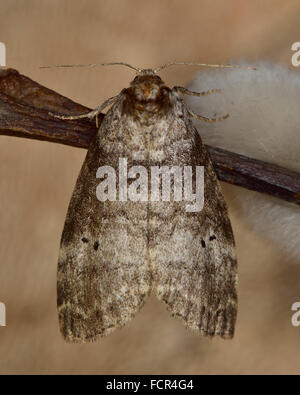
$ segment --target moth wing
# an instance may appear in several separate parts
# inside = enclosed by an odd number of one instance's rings
[[[151,209],[152,226],[150,240],[152,240],[151,259],[153,270],[153,286],[159,299],[163,300],[173,315],[181,318],[187,327],[199,331],[204,335],[211,336],[218,335],[224,338],[229,338],[233,337],[237,308],[237,295],[236,291],[237,275],[237,267],[233,234],[225,202],[212,163],[197,131],[187,117],[183,120],[175,120],[171,135],[173,140],[164,145],[168,151],[165,154],[166,158],[171,157],[170,165],[191,166],[204,166],[204,208],[198,212],[187,212],[186,207],[189,202],[153,203]],[[185,145],[190,148],[185,149]]]
[[[149,293],[150,276],[147,264],[147,239],[146,235],[147,217],[147,206],[133,202],[99,201],[96,195],[96,189],[100,182],[96,177],[98,166],[109,165],[117,170],[118,164],[115,160],[115,156],[107,154],[107,150],[100,141],[99,136],[103,130],[109,136],[110,115],[106,116],[95,139],[91,144],[76,184],[69,206],[61,241],[58,266],[58,273],[57,298],[60,328],[64,338],[70,342],[83,342],[96,340],[100,336],[106,335],[130,320],[143,304],[146,294]],[[117,137],[112,140],[118,145]],[[118,130],[118,125],[114,125]]]

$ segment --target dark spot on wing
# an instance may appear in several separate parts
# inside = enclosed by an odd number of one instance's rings
[[[202,238],[201,240],[201,244],[204,249],[206,246],[206,244],[204,240]]]
[[[99,246],[99,242],[97,241],[96,241],[93,246],[95,251],[97,251]]]
[[[210,242],[211,241],[216,239],[216,237],[217,236],[213,235],[209,237]]]
[[[84,237],[81,239],[83,243],[88,243],[89,240],[86,238]]]

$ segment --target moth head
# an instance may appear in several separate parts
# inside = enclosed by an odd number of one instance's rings
[[[143,69],[145,70],[140,70],[130,85],[135,96],[138,101],[152,101],[156,100],[159,96],[161,87],[164,86],[164,82],[162,80],[153,70],[149,69]]]

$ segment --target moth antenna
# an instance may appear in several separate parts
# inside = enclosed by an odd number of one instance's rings
[[[177,65],[187,65],[204,67],[219,68],[244,68],[250,70],[256,70],[256,68],[247,66],[239,65],[233,65],[225,64],[227,65],[219,64],[207,64],[191,62],[181,62],[173,61],[175,62],[170,62],[163,65],[155,69],[154,70],[155,73],[170,66]]]
[[[45,66],[41,66],[39,67],[44,69],[47,68],[62,68],[81,67],[90,67],[103,66],[118,65],[122,65],[130,68],[138,72],[138,73],[142,71],[142,70],[127,63],[121,62],[110,62],[106,63],[102,63],[86,64],[81,64],[63,65],[55,65]]]

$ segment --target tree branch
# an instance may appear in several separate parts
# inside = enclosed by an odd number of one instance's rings
[[[95,121],[83,120],[69,121],[56,119],[48,115],[48,111],[72,115],[86,113],[89,109],[53,91],[42,86],[12,69],[0,70],[0,134],[4,135],[29,138],[64,144],[82,148],[88,148],[90,142],[97,132]],[[207,146],[217,174],[220,180],[252,190],[265,193],[293,203],[300,204],[300,174],[290,170],[218,148]],[[103,114],[99,119],[99,123],[103,120]]]

